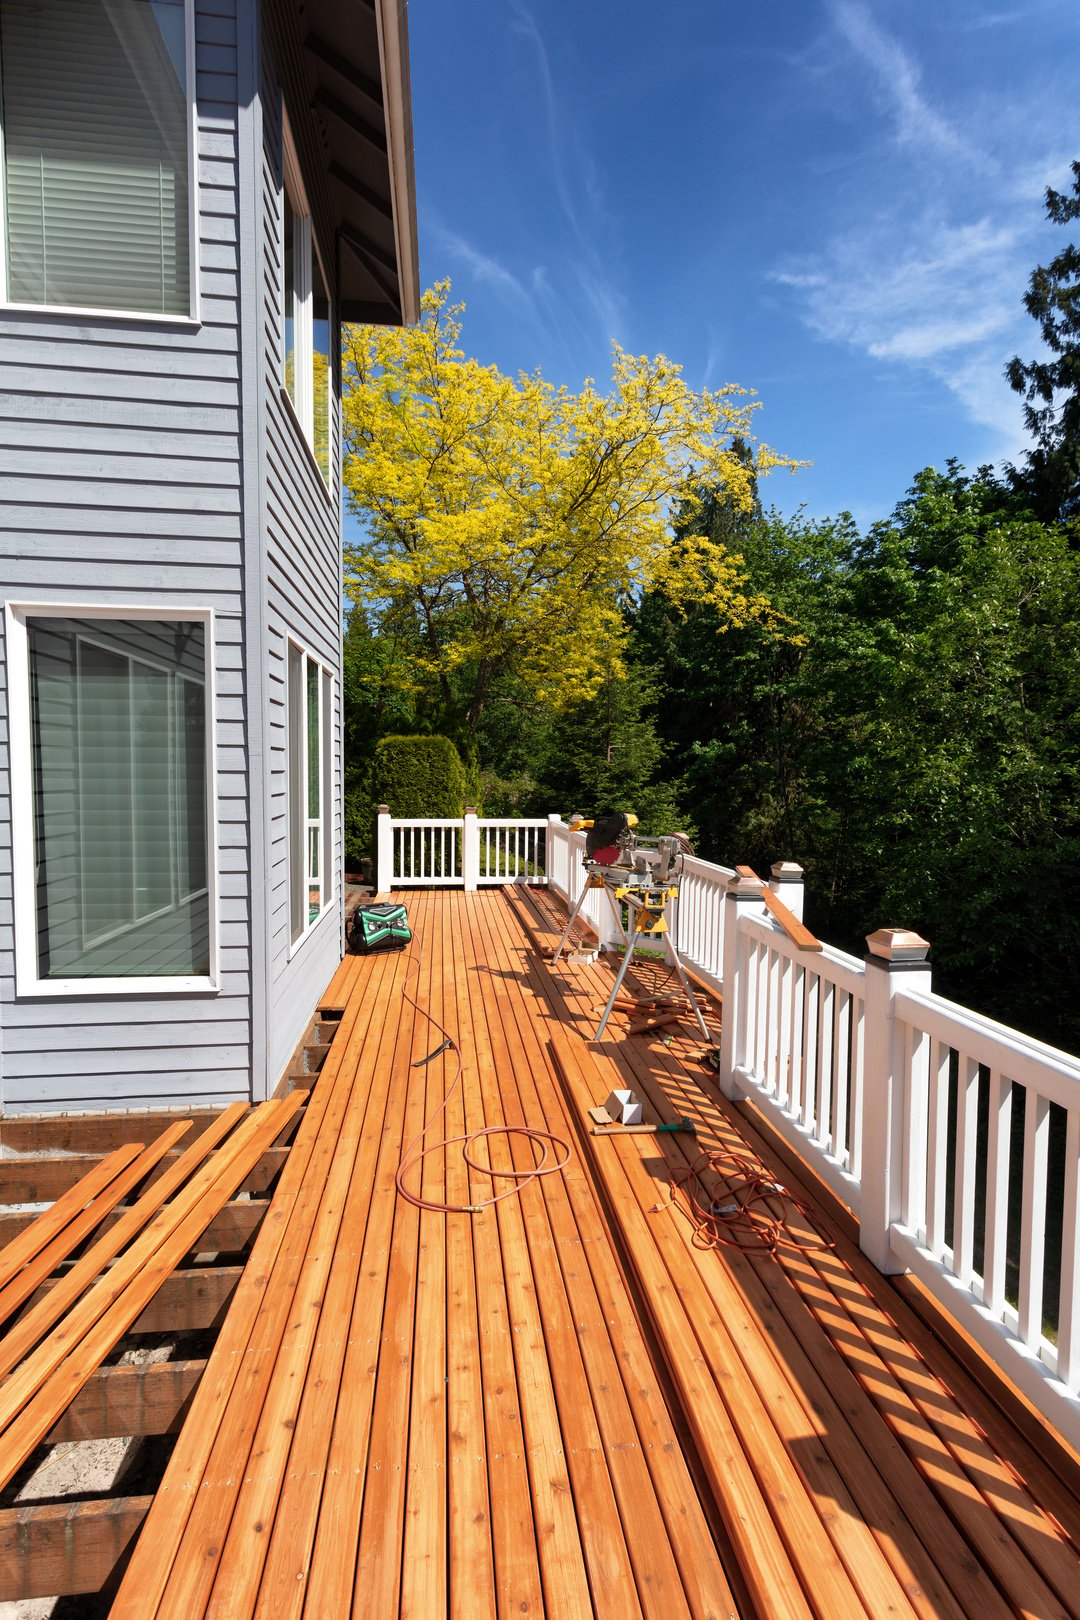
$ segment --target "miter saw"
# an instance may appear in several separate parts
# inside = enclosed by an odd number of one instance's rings
[[[567,923],[551,960],[557,964],[586,896],[592,890],[605,889],[626,948],[619,970],[594,1038],[601,1039],[639,941],[646,936],[664,940],[669,958],[678,973],[704,1040],[712,1040],[673,941],[666,914],[669,903],[679,895],[683,856],[689,852],[689,843],[680,834],[650,839],[636,834],[637,816],[614,811],[591,819],[575,816],[570,821],[570,830],[586,830],[585,850],[581,860],[587,877],[569,914]],[[626,906],[627,924],[623,925],[621,906]]]

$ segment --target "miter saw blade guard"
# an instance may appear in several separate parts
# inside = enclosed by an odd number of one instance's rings
[[[630,823],[627,814],[619,812],[612,812],[595,818],[586,832],[585,854],[587,859],[596,861],[599,865],[612,866],[618,863],[622,851],[629,846],[630,838]]]

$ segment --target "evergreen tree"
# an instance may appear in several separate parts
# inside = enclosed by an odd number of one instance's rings
[[[1048,266],[1035,268],[1023,303],[1038,324],[1051,357],[1026,363],[1013,356],[1004,373],[1013,389],[1025,397],[1025,423],[1035,439],[1035,447],[1026,453],[1024,469],[1009,469],[1015,486],[1043,521],[1053,521],[1080,514],[1080,248],[1070,243]],[[1054,222],[1062,225],[1080,218],[1080,161],[1074,161],[1072,194],[1046,189],[1046,214]]]

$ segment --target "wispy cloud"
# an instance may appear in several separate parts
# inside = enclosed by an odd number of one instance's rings
[[[863,0],[828,0],[827,13],[850,48],[872,70],[879,92],[895,121],[897,138],[905,144],[956,155],[972,156],[972,151],[967,142],[948,120],[930,104],[921,87],[921,73],[917,63],[899,40],[881,26]]]
[[[545,146],[554,190],[573,243],[576,261],[571,267],[571,278],[598,326],[605,345],[619,335],[624,316],[624,300],[611,276],[608,246],[613,232],[597,230],[605,220],[602,183],[592,155],[569,109],[560,103],[550,55],[535,15],[521,0],[509,0],[514,32],[527,44],[538,77],[544,114]]]
[[[959,226],[925,215],[920,218],[885,218],[837,236],[813,263],[779,267],[772,278],[798,295],[806,324],[820,337],[850,347],[880,361],[912,369],[940,380],[961,402],[968,417],[995,434],[994,459],[1016,455],[1023,439],[1020,405],[1003,379],[1003,365],[1017,343],[1025,342],[1020,298],[1032,249],[1020,229],[996,225],[986,218]]]

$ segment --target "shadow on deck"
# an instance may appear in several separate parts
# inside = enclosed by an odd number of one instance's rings
[[[408,900],[417,943],[409,954],[346,960],[323,1000],[343,1015],[111,1612],[124,1618],[408,1616],[696,1617],[1080,1616],[1080,1506],[1069,1487],[934,1337],[903,1295],[863,1261],[835,1205],[813,1205],[746,1113],[720,1098],[685,1022],[672,1034],[629,1035],[624,1017],[601,1044],[590,1039],[612,978],[605,962],[548,965],[536,945],[559,925],[543,894],[414,893]],[[705,1149],[717,1156],[701,1194],[726,1207],[748,1158],[782,1188],[760,1207],[779,1221],[776,1247],[706,1244],[673,1199],[672,1184]],[[520,1135],[486,1134],[463,1160],[459,1140],[416,1161],[406,1181],[433,1209],[396,1195],[398,1163],[430,1120],[425,1146],[498,1126],[531,1126],[568,1144],[567,1167],[510,1190],[541,1150]],[[698,1134],[593,1136],[587,1110],[621,1083],[645,1097],[647,1120],[694,1119]],[[412,1000],[457,1039],[463,1079],[435,1120],[457,1071],[453,1051],[421,1064],[443,1037]],[[639,971],[638,989],[671,991],[660,968]]]

